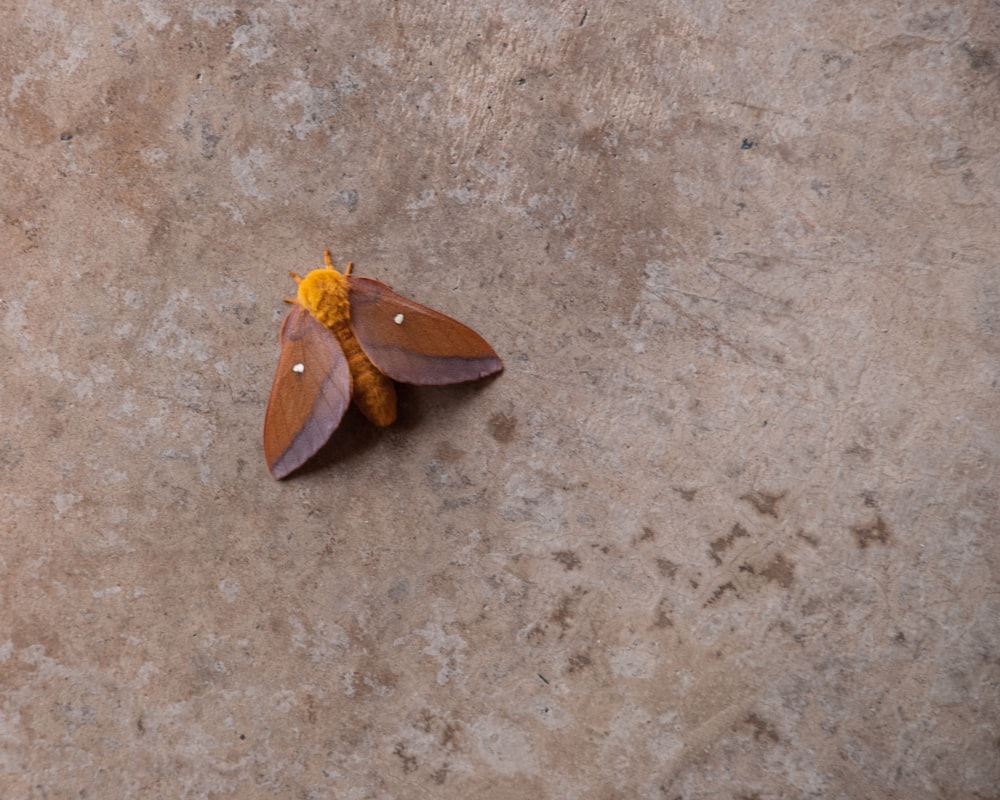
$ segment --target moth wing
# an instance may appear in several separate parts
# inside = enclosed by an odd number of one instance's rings
[[[502,362],[490,345],[477,333],[454,319],[399,295],[386,285],[373,279],[348,277],[351,326],[365,354],[380,371],[396,381],[419,385],[441,385],[474,380],[501,371]]]
[[[349,366],[337,338],[302,306],[294,305],[284,323],[280,335],[280,356],[265,417],[264,432],[265,459],[272,474],[277,480],[283,478],[299,467],[322,447],[338,426],[350,402],[352,383]]]

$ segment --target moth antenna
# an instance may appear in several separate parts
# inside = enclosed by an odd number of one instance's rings
[[[294,272],[289,272],[289,276],[294,279],[297,284],[301,283],[302,279],[303,278],[296,273]]]

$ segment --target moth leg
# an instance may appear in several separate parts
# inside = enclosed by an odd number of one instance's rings
[[[338,271],[333,262],[329,249],[324,249],[324,255],[325,265],[327,269]],[[353,268],[353,262],[349,262],[343,273],[344,276],[350,275]]]

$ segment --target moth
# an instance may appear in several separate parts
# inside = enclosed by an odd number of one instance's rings
[[[269,470],[275,479],[282,479],[301,466],[322,447],[338,427],[351,401],[376,426],[387,426],[396,419],[397,405],[394,381],[419,385],[443,385],[475,380],[500,372],[504,367],[498,355],[480,335],[458,321],[400,295],[379,280],[352,276],[353,262],[340,273],[325,250],[325,268],[313,270],[303,278],[291,272],[299,288],[280,333],[280,355],[264,422],[264,453]]]

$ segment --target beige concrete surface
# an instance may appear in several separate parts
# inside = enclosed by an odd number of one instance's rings
[[[0,359],[0,795],[4,798],[685,798],[1000,798],[1000,156],[1000,5],[995,0],[810,2],[226,2],[6,0],[0,37]],[[506,372],[477,386],[403,390],[400,424],[379,432],[354,412],[310,470],[275,483],[263,463],[260,433],[293,271],[321,266],[324,246],[341,262],[476,327],[505,358]]]

